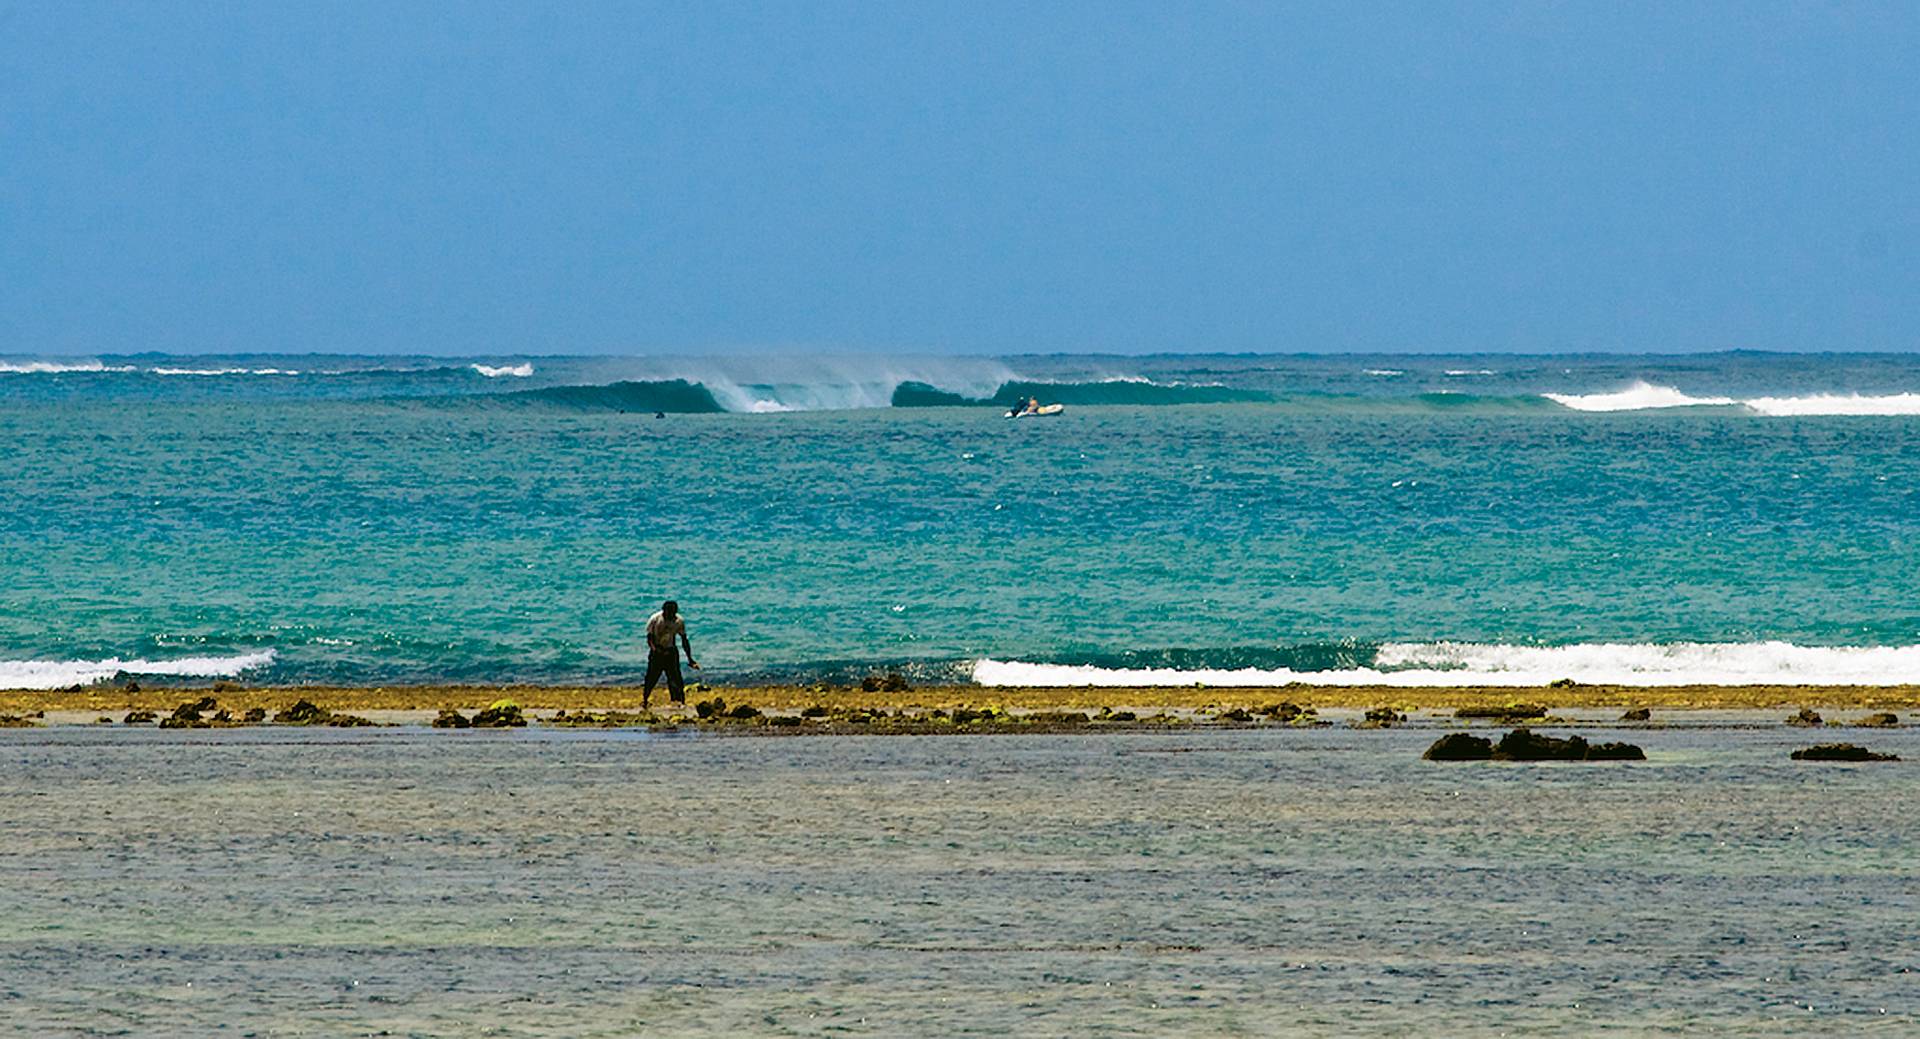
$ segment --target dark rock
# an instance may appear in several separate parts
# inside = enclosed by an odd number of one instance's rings
[[[265,722],[269,713],[264,708],[256,706],[247,710],[243,716],[243,721],[250,724],[256,724]]]
[[[1585,761],[1636,761],[1647,760],[1644,751],[1638,746],[1622,742],[1610,742],[1590,745],[1587,749]]]
[[[1855,762],[1884,761],[1900,761],[1897,755],[1876,753],[1857,745],[1845,743],[1817,745],[1793,751],[1790,756],[1793,760]]]
[[[159,721],[159,728],[166,729],[201,728],[210,727],[210,723],[202,713],[216,707],[216,701],[209,697],[199,700],[179,704],[171,715]]]
[[[216,693],[236,692],[242,688],[238,682],[223,680],[214,682],[211,690]]]
[[[1822,716],[1810,709],[1803,708],[1794,715],[1785,720],[1785,724],[1798,727],[1816,727],[1824,724]]]
[[[510,700],[499,700],[476,713],[471,720],[471,726],[477,728],[524,727],[527,723],[522,710],[518,704]]]
[[[364,717],[339,713],[330,713],[325,724],[334,727],[366,727],[374,725],[372,721]]]
[[[33,727],[35,723],[30,718],[9,714],[0,714],[0,728],[18,728]]]
[[[698,717],[704,719],[723,716],[727,709],[726,701],[721,696],[708,700],[700,701],[695,704],[695,710]]]
[[[1254,716],[1244,708],[1236,707],[1216,715],[1218,721],[1242,724],[1254,722]]]
[[[1024,719],[1035,724],[1061,725],[1077,725],[1084,724],[1090,721],[1089,716],[1083,712],[1065,711],[1032,712]]]
[[[445,729],[465,729],[471,727],[471,721],[457,710],[450,708],[442,708],[431,723],[431,727]]]
[[[1437,761],[1464,761],[1487,760],[1493,756],[1493,743],[1488,739],[1464,733],[1453,733],[1442,736],[1431,745],[1423,755],[1423,759]]]
[[[211,720],[217,723],[232,723],[233,719],[230,711],[226,709],[221,709],[216,712]]]
[[[152,724],[158,717],[154,711],[142,709],[136,709],[128,712],[123,719],[123,724]]]
[[[330,712],[302,698],[291,706],[277,713],[273,719],[276,723],[294,725],[314,725],[325,724],[330,716]]]
[[[802,718],[820,718],[827,717],[830,712],[826,707],[815,704],[804,709],[800,712]]]
[[[747,720],[761,717],[763,712],[745,703],[734,707],[725,716],[738,720]]]
[[[1465,707],[1458,709],[1455,715],[1457,719],[1493,720],[1508,723],[1546,717],[1547,709],[1544,705],[1532,704],[1509,704]]]
[[[1883,728],[1896,727],[1900,724],[1896,714],[1889,712],[1877,712],[1855,722],[1855,726]]]
[[[955,708],[952,714],[952,721],[957,725],[965,725],[984,720],[990,720],[991,716],[989,713],[980,711],[965,707]]]
[[[1300,706],[1290,702],[1284,702],[1263,706],[1258,712],[1279,722],[1292,722],[1301,717],[1305,712]]]
[[[1388,706],[1381,706],[1366,711],[1362,722],[1358,723],[1357,727],[1366,728],[1384,728],[1403,723],[1407,720],[1406,715]]]
[[[140,691],[141,687],[136,681],[127,680],[122,687],[126,693],[136,693]]]
[[[1580,683],[1570,678],[1560,678],[1549,683],[1549,688],[1573,688],[1578,687]]]
[[[1595,761],[1644,760],[1644,752],[1636,746],[1624,743],[1610,743],[1592,747],[1581,736],[1572,736],[1564,739],[1532,733],[1529,729],[1519,728],[1508,733],[1494,746],[1493,761]]]
[[[1583,738],[1576,736],[1563,739],[1535,734],[1523,727],[1507,733],[1494,747],[1495,760],[1514,761],[1580,761],[1585,759],[1588,746]]]
[[[1125,710],[1115,711],[1104,707],[1097,720],[1112,722],[1133,722],[1137,720],[1137,716],[1135,712]]]
[[[1627,722],[1646,722],[1651,720],[1651,710],[1643,707],[1626,710],[1621,716],[1620,720]]]
[[[790,715],[771,716],[768,720],[768,723],[773,726],[784,727],[790,727],[799,726],[804,723],[801,717]]]

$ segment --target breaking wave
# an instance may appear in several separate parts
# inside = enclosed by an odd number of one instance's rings
[[[1605,393],[1575,394],[1546,393],[1542,396],[1567,408],[1590,412],[1609,412],[1701,407],[1738,408],[1768,416],[1884,415],[1920,415],[1920,393],[1873,395],[1824,393],[1801,396],[1765,396],[1746,398],[1719,396],[1693,396],[1673,387],[1639,381],[1625,389]]]
[[[1542,396],[1565,407],[1580,411],[1604,412],[1711,406],[1731,406],[1740,402],[1728,397],[1694,397],[1674,388],[1639,381],[1623,390],[1602,393],[1580,394],[1547,393]]]
[[[481,375],[490,378],[509,377],[524,378],[531,377],[534,373],[533,363],[527,362],[513,365],[490,366],[485,364],[477,363],[470,365],[471,369]]]
[[[1920,646],[1862,647],[1820,647],[1772,641],[1747,643],[1598,643],[1548,647],[1450,642],[1387,643],[1324,667],[1305,660],[1274,666],[1229,659],[1210,666],[1113,666],[1107,662],[1049,663],[986,659],[974,663],[972,679],[984,686],[1279,686],[1297,683],[1324,685],[1445,686],[1542,686],[1561,680],[1621,686],[1740,685],[1904,685],[1920,683]]]
[[[225,657],[194,657],[165,660],[122,659],[42,661],[38,660],[0,660],[0,689],[49,689],[108,680],[118,675],[194,677],[234,677],[245,671],[266,666],[273,662],[276,654],[270,649]]]
[[[100,361],[91,359],[78,361],[0,360],[0,374],[45,374],[120,372],[136,370],[131,366],[107,366]]]

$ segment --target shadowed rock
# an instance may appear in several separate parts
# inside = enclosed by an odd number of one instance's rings
[[[1899,726],[1899,718],[1892,712],[1878,712],[1867,716],[1853,723],[1857,726],[1864,727],[1887,728]]]
[[[325,724],[334,727],[365,727],[375,725],[371,720],[361,716],[339,713],[330,713]]]
[[[275,723],[290,725],[319,725],[326,724],[330,717],[330,712],[302,698],[291,706],[277,713],[273,719]]]
[[[257,724],[266,721],[268,715],[266,710],[262,707],[256,707],[247,709],[243,716],[243,721],[250,724]]]
[[[1876,753],[1857,745],[1845,743],[1817,745],[1793,751],[1790,756],[1794,760],[1850,762],[1893,761],[1900,761],[1897,755]]]
[[[1794,715],[1785,720],[1785,724],[1798,727],[1816,727],[1824,724],[1822,716],[1810,709],[1803,708]]]
[[[161,729],[203,728],[210,727],[210,723],[202,714],[215,708],[216,702],[212,697],[205,697],[198,700],[179,704],[171,715],[158,722]]]
[[[1488,739],[1465,733],[1453,733],[1442,736],[1431,745],[1423,755],[1423,759],[1437,761],[1473,761],[1491,759],[1493,752],[1493,743]]]
[[[1643,707],[1626,710],[1621,716],[1620,720],[1624,722],[1646,722],[1651,720],[1651,710]]]
[[[1406,715],[1389,706],[1382,706],[1366,710],[1362,721],[1355,723],[1355,727],[1362,728],[1384,728],[1404,723],[1407,719]]]
[[[527,723],[521,707],[512,700],[499,700],[480,711],[472,718],[471,725],[476,728],[501,727],[524,727]]]
[[[471,721],[457,710],[450,708],[442,708],[431,723],[431,727],[445,729],[465,729],[471,727]]]
[[[1601,761],[1644,760],[1644,752],[1635,745],[1615,742],[1593,746],[1579,736],[1559,738],[1534,733],[1521,727],[1508,733],[1494,746],[1493,759],[1499,761],[1539,762],[1544,761]]]
[[[136,709],[128,712],[123,719],[123,724],[152,724],[158,717],[154,711],[142,709]]]

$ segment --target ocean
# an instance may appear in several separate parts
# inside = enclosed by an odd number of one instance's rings
[[[680,600],[708,683],[847,681],[892,668],[918,681],[1069,684],[1209,683],[1920,682],[1920,358],[1901,355],[1722,353],[1672,356],[1250,355],[708,358],[221,356],[0,356],[0,687],[54,688],[127,676],[158,683],[234,675],[257,682],[636,682],[644,665],[643,622],[664,598]],[[1024,396],[1068,405],[1060,416],[1007,420],[1005,407]]]

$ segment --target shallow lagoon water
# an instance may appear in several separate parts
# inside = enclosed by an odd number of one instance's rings
[[[1782,730],[1632,730],[1651,758],[1639,765],[1440,765],[1417,760],[1433,731],[1265,731],[944,738],[713,738],[628,733],[230,730],[190,733],[74,728],[0,733],[0,1034],[849,1035],[1913,1034],[1920,1024],[1915,784],[1920,732],[1848,734],[1909,761],[1879,766],[1804,765],[1786,760],[1811,734]]]

